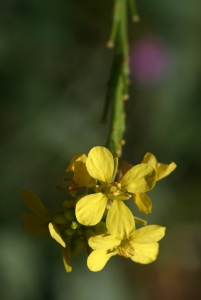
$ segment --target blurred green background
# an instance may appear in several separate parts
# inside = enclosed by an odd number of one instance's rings
[[[73,273],[67,274],[64,270],[59,246],[51,240],[30,236],[21,229],[20,213],[27,210],[20,199],[19,192],[21,188],[31,190],[43,201],[50,211],[61,204],[65,195],[55,190],[60,178],[65,176],[65,170],[72,156],[76,153],[87,153],[93,146],[105,144],[108,132],[108,125],[99,125],[113,53],[105,47],[111,29],[113,1],[67,0],[28,0],[0,0],[0,30],[1,152],[0,257],[0,299],[5,300],[95,300],[162,300],[201,300],[200,284],[201,280],[201,101],[201,0],[150,1],[146,0],[137,1],[141,22],[136,25],[129,22],[129,36],[131,48],[131,98],[126,104],[127,120],[126,143],[124,147],[123,158],[133,164],[139,163],[147,151],[154,153],[160,162],[167,163],[175,161],[179,167],[169,177],[158,183],[155,189],[149,193],[153,202],[153,213],[147,217],[149,224],[157,224],[168,227],[165,239],[161,241],[158,260],[154,263],[146,266],[134,264],[129,260],[119,257],[112,258],[102,272],[91,273],[86,266],[86,252],[73,260]],[[139,217],[144,217],[132,205],[133,210]]]

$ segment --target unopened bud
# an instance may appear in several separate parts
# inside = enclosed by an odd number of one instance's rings
[[[65,236],[71,236],[75,234],[76,232],[76,230],[72,228],[70,226],[66,228],[62,231],[62,235]]]
[[[53,214],[52,219],[53,222],[59,224],[66,224],[70,222],[65,218],[65,217],[63,212],[61,212]]]
[[[85,236],[85,231],[83,226],[77,229],[77,234],[80,236]]]
[[[71,228],[76,229],[80,228],[82,225],[79,223],[75,221],[72,221],[71,226],[70,224]]]
[[[64,212],[64,215],[67,220],[71,221],[71,222],[75,220],[75,209],[73,208],[68,208],[70,209],[66,209]]]

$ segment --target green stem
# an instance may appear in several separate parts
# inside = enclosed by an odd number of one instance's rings
[[[125,120],[124,107],[122,98],[123,90],[123,79],[121,74],[119,74],[119,75],[116,82],[115,89],[114,100],[112,112],[112,120],[111,120],[109,136],[107,142],[106,147],[110,150],[114,157],[119,157],[121,156],[121,152],[123,136],[125,129]]]
[[[118,1],[118,18],[118,30],[116,34],[116,45],[115,54],[110,76],[108,91],[106,99],[107,106],[104,107],[108,108],[108,104],[112,101],[113,102],[111,119],[109,136],[106,145],[106,147],[110,150],[114,157],[120,157],[122,153],[122,146],[124,142],[123,138],[125,130],[125,121],[124,100],[128,98],[128,87],[129,65],[129,49],[127,33],[127,0],[117,0],[116,5]],[[104,117],[106,116],[107,108],[104,112]]]
[[[140,21],[140,17],[139,17],[137,8],[135,2],[135,0],[129,0],[130,9],[131,9],[132,18],[133,22],[137,23],[138,22]]]
[[[118,32],[119,23],[120,19],[120,14],[121,12],[120,7],[120,3],[118,3],[122,0],[115,0],[114,7],[113,19],[113,23],[111,32],[109,40],[107,44],[108,49],[109,48],[113,48],[114,47],[114,43]]]
[[[121,0],[121,15],[120,32],[120,43],[122,47],[123,63],[123,72],[127,77],[129,74],[129,68],[128,64],[129,56],[129,49],[127,31],[127,7],[126,9],[127,0]]]

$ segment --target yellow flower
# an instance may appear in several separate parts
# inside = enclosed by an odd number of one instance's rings
[[[165,233],[165,228],[157,225],[150,225],[141,228],[132,232],[129,237],[122,239],[117,239],[109,235],[101,235],[89,238],[89,245],[94,251],[88,256],[87,263],[89,269],[94,272],[102,270],[105,265],[110,258],[115,255],[120,255],[126,258],[130,258],[132,261],[143,264],[147,264],[153,262],[157,258],[159,247],[158,241],[164,237]]]
[[[131,233],[134,227],[134,219],[132,214],[128,207],[124,204],[122,200],[128,200],[131,196],[126,192],[135,193],[141,193],[149,190],[154,187],[156,174],[155,169],[151,166],[145,163],[134,166],[125,174],[119,183],[113,181],[113,178],[116,174],[114,159],[110,151],[106,148],[98,146],[91,149],[86,160],[86,167],[89,175],[101,183],[101,186],[97,187],[97,193],[88,195],[79,200],[76,206],[76,216],[79,223],[88,226],[92,226],[98,223],[102,218],[107,205],[109,205],[109,209],[106,221],[106,225],[110,234],[117,238],[123,239],[122,237]]]
[[[74,155],[69,165],[66,170],[66,172],[72,172],[74,173],[73,178],[74,182],[80,187],[82,186],[89,187],[94,187],[95,183],[95,179],[90,176],[87,170],[86,165],[86,155],[84,154],[76,154],[78,155]]]
[[[156,171],[156,181],[160,180],[165,177],[169,175],[177,167],[175,163],[173,162],[168,165],[169,164],[165,164],[159,163],[154,155],[148,152],[144,157],[142,161],[143,164],[146,163],[153,167]],[[135,202],[141,212],[147,214],[151,213],[152,207],[152,203],[149,197],[144,193],[134,193],[133,196]]]

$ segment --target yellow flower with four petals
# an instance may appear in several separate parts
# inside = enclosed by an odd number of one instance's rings
[[[88,226],[92,226],[98,223],[102,218],[108,203],[109,205],[109,210],[106,219],[106,225],[108,230],[113,237],[121,239],[126,235],[128,236],[134,228],[134,219],[130,209],[126,206],[122,200],[128,200],[131,196],[126,192],[133,193],[143,193],[153,188],[156,180],[156,172],[153,167],[146,163],[139,164],[131,168],[123,177],[119,183],[114,182],[115,172],[115,161],[110,151],[104,147],[97,146],[91,149],[86,160],[86,168],[90,176],[100,182],[100,186],[96,186],[97,193],[85,196],[79,200],[76,206],[76,216],[79,223]]]
[[[111,257],[116,255],[120,255],[126,258],[130,258],[132,261],[143,264],[147,264],[153,262],[157,257],[159,249],[158,241],[164,237],[165,233],[165,228],[157,225],[149,225],[136,230],[133,230],[129,236],[125,236],[123,239],[117,239],[110,235],[100,235],[95,237],[91,237],[88,242],[90,247],[94,250],[88,257],[87,262],[88,268],[92,271],[96,272],[102,270],[107,262]]]

